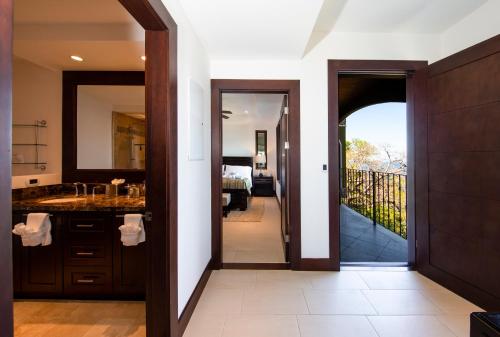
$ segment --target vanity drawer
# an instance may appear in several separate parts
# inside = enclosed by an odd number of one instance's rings
[[[69,233],[104,233],[106,230],[106,224],[110,225],[109,223],[109,219],[100,217],[76,217],[72,216],[69,221]]]
[[[111,268],[103,267],[66,267],[64,273],[64,291],[66,295],[75,296],[85,294],[95,295],[104,294],[111,294],[112,290],[112,275]]]
[[[111,265],[112,261],[112,253],[110,245],[103,241],[100,242],[85,243],[77,242],[71,242],[66,245],[65,254],[65,265]]]

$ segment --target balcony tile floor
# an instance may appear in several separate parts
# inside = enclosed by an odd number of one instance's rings
[[[341,205],[341,224],[340,228],[341,240],[341,262],[408,262],[407,240],[379,225],[374,226],[371,220],[365,217],[344,205]]]

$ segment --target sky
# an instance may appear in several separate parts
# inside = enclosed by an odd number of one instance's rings
[[[351,140],[355,138],[363,139],[376,146],[380,147],[385,144],[389,144],[394,152],[406,153],[406,103],[384,103],[369,106],[355,112],[348,117],[346,123],[346,136],[347,140]]]

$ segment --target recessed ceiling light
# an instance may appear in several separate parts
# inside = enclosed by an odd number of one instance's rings
[[[144,56],[141,56],[141,60],[146,61],[146,56],[142,55]]]
[[[70,58],[74,61],[79,62],[83,62],[83,58],[79,56],[75,55],[71,55]]]
[[[250,112],[248,110],[244,110],[244,113],[247,114]]]

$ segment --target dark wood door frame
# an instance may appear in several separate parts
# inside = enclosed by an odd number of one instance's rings
[[[147,210],[152,212],[153,220],[146,223],[149,238],[147,242],[148,257],[147,261],[146,308],[147,337],[181,336],[181,322],[178,318],[177,299],[177,153],[177,25],[166,9],[161,0],[120,0],[121,3],[146,31],[146,97],[147,131],[154,147],[148,145],[147,162],[148,203]],[[0,190],[0,262],[3,268],[0,277],[0,320],[2,324],[2,336],[13,336],[12,287],[11,216],[11,170],[12,106],[11,102],[12,90],[12,0],[0,0]]]
[[[12,128],[12,31],[13,9],[13,0],[0,0],[0,264],[2,268],[0,275],[0,318],[1,330],[0,335],[8,337],[13,336],[13,309],[12,305],[13,289],[12,250],[11,218],[12,214],[11,199],[11,156]]]
[[[338,144],[339,110],[338,77],[339,73],[361,72],[370,73],[406,73],[407,128],[408,142],[408,195],[414,195],[414,114],[414,91],[415,85],[413,77],[414,72],[427,66],[427,61],[355,60],[328,60],[328,118],[329,170],[329,214],[330,260],[334,270],[340,270],[340,206],[339,183],[339,153]],[[415,237],[414,204],[408,203],[408,225],[409,263],[415,264]]]
[[[301,263],[301,225],[300,221],[301,215],[300,204],[300,81],[296,80],[241,80],[211,79],[211,104],[212,176],[212,269],[219,269],[223,267],[222,254],[222,202],[221,198],[222,192],[222,119],[220,115],[222,108],[222,93],[275,93],[288,94],[289,100],[289,136],[290,148],[289,152],[291,165],[290,170],[290,210],[291,214],[290,249],[290,269],[300,269]],[[239,268],[269,268],[274,269],[283,268],[283,264],[237,264]]]
[[[147,226],[148,233],[146,299],[146,325],[148,337],[181,336],[178,315],[177,245],[177,25],[166,9],[161,0],[119,0],[123,5],[145,30],[146,67],[145,71],[146,111],[148,141],[146,158],[147,210],[152,212],[152,220]]]

